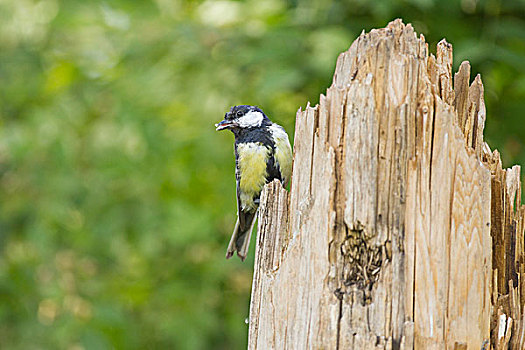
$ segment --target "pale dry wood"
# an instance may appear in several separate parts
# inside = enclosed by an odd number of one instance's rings
[[[494,287],[492,301],[493,312],[491,323],[491,342],[495,348],[525,349],[525,335],[523,309],[525,300],[523,280],[524,264],[524,217],[525,208],[521,203],[520,166],[515,166],[510,169],[502,169],[500,154],[496,151],[492,152],[487,144],[483,149],[482,155],[484,163],[489,166],[492,176],[492,191],[491,231],[493,243],[493,251]],[[500,319],[506,320],[502,339],[502,328]],[[483,115],[484,108],[481,100],[481,111]],[[508,320],[512,320],[510,324]]]
[[[468,96],[469,89],[470,69],[471,71],[470,65],[468,61],[463,61],[460,66],[458,72],[454,76],[454,87],[455,95],[454,106],[457,112],[458,120],[459,125],[464,134],[466,134],[465,125],[467,118]]]
[[[482,141],[486,115],[481,79],[478,75],[470,85],[470,65],[464,61],[452,79],[452,46],[443,39],[438,45],[436,56],[430,55],[423,36],[417,36],[412,27],[396,20],[385,28],[363,33],[338,59],[332,85],[314,108],[309,106],[297,113],[292,184],[289,196],[277,181],[267,186],[261,197],[254,279],[250,310],[249,349],[453,349],[523,348],[525,339],[523,304],[525,300],[522,274],[525,263],[523,229],[525,207],[521,205],[520,168],[502,169],[499,154]]]
[[[436,61],[438,78],[438,87],[439,95],[443,101],[448,105],[453,105],[455,98],[455,92],[452,87],[453,86],[452,77],[452,72],[453,54],[452,45],[443,38],[437,45],[436,57]]]

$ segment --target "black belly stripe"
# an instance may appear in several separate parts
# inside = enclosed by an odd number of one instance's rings
[[[267,164],[267,172],[266,183],[268,183],[274,180],[275,179],[277,179],[282,182],[282,177],[280,171],[280,170],[272,152],[272,156],[268,159]]]

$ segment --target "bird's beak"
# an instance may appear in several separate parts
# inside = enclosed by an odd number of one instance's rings
[[[226,119],[222,121],[216,124],[215,123],[216,129],[216,131],[219,131],[225,129],[230,129],[230,128],[238,126],[239,125],[235,122],[230,120],[226,120]]]

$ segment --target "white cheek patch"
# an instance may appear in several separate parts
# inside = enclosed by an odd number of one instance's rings
[[[257,111],[250,111],[240,118],[238,119],[238,123],[240,127],[260,127],[264,118],[262,113],[261,113]]]

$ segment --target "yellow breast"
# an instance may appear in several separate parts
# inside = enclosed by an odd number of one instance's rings
[[[266,165],[270,150],[265,146],[260,143],[245,143],[237,145],[238,161],[238,170],[240,174],[240,181],[239,185],[240,195],[239,193],[241,208],[244,210],[256,210],[258,206],[254,203],[253,198],[259,195],[266,182],[267,170]]]

